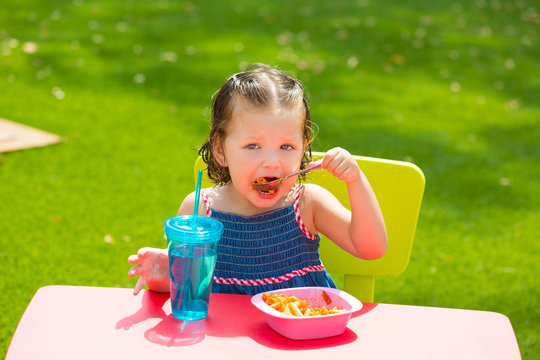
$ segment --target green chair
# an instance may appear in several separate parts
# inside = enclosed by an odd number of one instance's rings
[[[365,157],[355,156],[360,167],[368,179],[379,202],[386,225],[388,238],[388,250],[384,257],[376,260],[364,260],[356,258],[340,248],[323,236],[320,247],[321,258],[324,265],[336,282],[339,287],[364,302],[373,302],[374,296],[374,277],[393,277],[402,273],[408,265],[425,185],[425,179],[422,171],[412,163]],[[326,171],[314,171],[308,174],[307,182],[314,183],[324,187],[333,193],[345,207],[350,208],[346,187],[344,183]],[[195,178],[198,170],[206,168],[200,156],[195,163]],[[205,175],[202,187],[208,187],[213,185]],[[313,152],[314,160],[322,157],[323,153]]]

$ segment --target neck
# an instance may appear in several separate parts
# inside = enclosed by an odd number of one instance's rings
[[[217,210],[220,211],[237,214],[245,216],[252,216],[287,206],[291,204],[294,200],[294,194],[296,186],[292,188],[289,192],[282,196],[273,206],[267,207],[256,207],[246,198],[237,192],[234,187],[230,183],[225,185],[215,187],[215,195],[212,200],[212,207]]]

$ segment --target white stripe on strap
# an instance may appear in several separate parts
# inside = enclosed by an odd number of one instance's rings
[[[234,284],[246,286],[258,286],[263,285],[274,284],[282,282],[287,281],[297,276],[302,276],[310,272],[315,272],[324,271],[324,265],[316,265],[314,266],[308,266],[303,268],[299,270],[295,270],[287,274],[280,276],[276,277],[272,277],[257,279],[249,279],[227,278],[220,277],[214,276],[213,281],[215,283],[227,285]]]
[[[208,217],[212,217],[212,213],[210,205],[210,200],[209,202],[208,196],[205,190],[206,189],[201,189],[201,193],[206,209],[207,215]]]

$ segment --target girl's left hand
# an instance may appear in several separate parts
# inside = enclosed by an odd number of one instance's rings
[[[326,152],[323,158],[322,164],[322,168],[325,169],[344,182],[349,183],[361,178],[361,171],[355,159],[347,150],[337,147]]]
[[[161,249],[146,247],[140,249],[136,255],[129,256],[128,261],[131,264],[136,265],[129,270],[128,275],[130,277],[140,276],[132,294],[137,295],[143,287],[147,284],[150,290],[161,292],[169,292],[169,273],[167,249]]]

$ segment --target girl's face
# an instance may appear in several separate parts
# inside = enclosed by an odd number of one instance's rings
[[[286,108],[278,106],[259,107],[237,100],[222,144],[223,148],[215,153],[222,166],[228,166],[231,178],[232,190],[245,198],[253,205],[258,208],[266,208],[275,205],[281,197],[291,189],[295,182],[295,178],[288,179],[274,194],[260,192],[253,189],[253,185],[258,177],[270,177],[281,178],[299,169],[304,151],[303,124],[304,116],[302,107]]]

